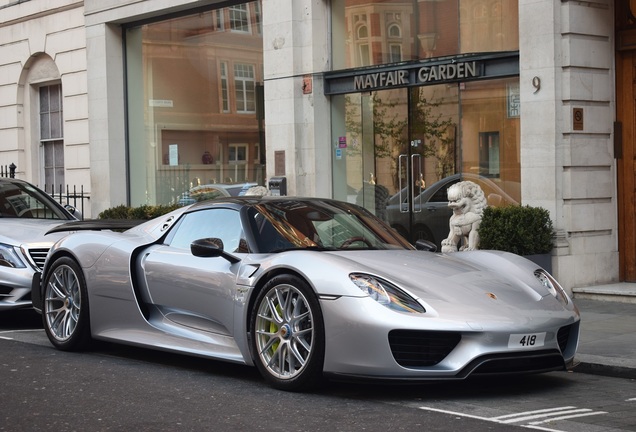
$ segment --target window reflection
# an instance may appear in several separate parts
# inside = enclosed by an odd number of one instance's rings
[[[182,17],[175,18],[128,29],[126,35],[127,44],[130,166],[131,204],[169,204],[187,201],[190,188],[203,184],[218,183],[264,183],[264,161],[261,154],[264,124],[257,115],[263,80],[261,3],[254,1]]]
[[[518,0],[468,0],[412,1],[381,0],[371,1],[348,0],[332,0],[332,11],[335,23],[344,22],[344,38],[334,38],[335,69],[339,69],[421,59],[466,53],[518,50]]]

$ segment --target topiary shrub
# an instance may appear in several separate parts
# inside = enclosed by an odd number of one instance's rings
[[[98,215],[98,219],[121,219],[144,220],[148,220],[168,213],[180,207],[179,205],[176,204],[172,205],[158,205],[152,206],[148,205],[144,205],[137,207],[129,207],[124,205],[120,205],[103,211]]]
[[[479,248],[506,251],[521,255],[547,254],[551,252],[553,248],[554,229],[549,213],[545,208],[513,205],[501,207],[488,207],[484,209],[482,220],[479,229]]]

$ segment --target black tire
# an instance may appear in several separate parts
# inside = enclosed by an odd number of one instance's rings
[[[289,391],[309,390],[319,384],[322,377],[325,347],[325,333],[322,312],[316,295],[306,282],[297,276],[289,275],[279,275],[268,281],[258,295],[251,311],[250,324],[251,337],[250,342],[254,362],[259,371],[268,383],[278,389]]]
[[[56,348],[66,351],[79,351],[88,348],[91,339],[89,317],[89,308],[87,290],[85,279],[80,267],[75,260],[69,257],[60,257],[53,262],[44,282],[42,316],[44,329],[50,341]]]

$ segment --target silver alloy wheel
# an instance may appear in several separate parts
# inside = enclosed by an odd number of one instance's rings
[[[263,364],[270,373],[277,378],[285,380],[293,378],[301,374],[307,363],[312,352],[314,336],[313,313],[303,293],[294,286],[286,284],[274,286],[263,298],[258,306],[258,313],[255,324],[255,340],[258,354]]]
[[[60,265],[51,276],[45,289],[44,308],[44,312],[47,326],[52,336],[59,341],[66,341],[73,335],[77,327],[81,308],[81,294],[80,283],[77,275],[73,269],[67,265]]]

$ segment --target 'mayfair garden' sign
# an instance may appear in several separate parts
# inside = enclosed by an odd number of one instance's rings
[[[423,84],[441,81],[462,80],[479,76],[477,62],[473,61],[472,62],[452,63],[421,67],[414,76],[416,79],[416,84]],[[394,71],[371,73],[354,77],[354,89],[358,91],[363,90],[370,90],[395,86],[408,86],[411,82],[411,77],[409,71],[404,69]]]
[[[446,83],[518,75],[519,71],[518,58],[518,53],[507,54],[507,56],[493,55],[486,57],[470,59],[449,58],[430,61],[411,62],[393,65],[355,69],[325,73],[326,84],[325,89],[325,94],[338,94],[371,91],[385,89]]]

